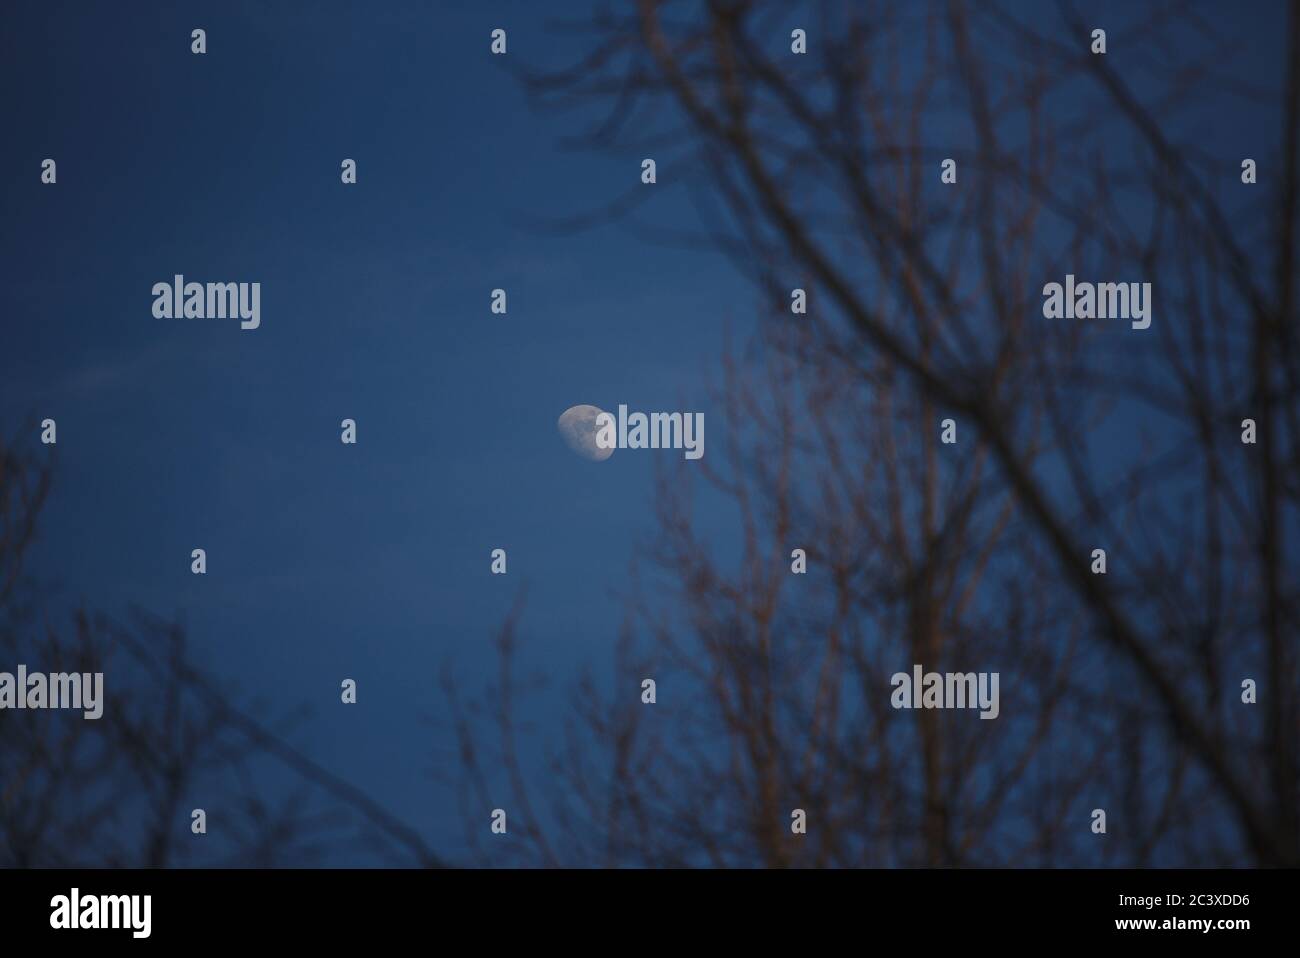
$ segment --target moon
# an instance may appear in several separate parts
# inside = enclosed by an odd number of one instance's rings
[[[612,455],[614,448],[602,448],[597,444],[596,439],[598,429],[596,419],[603,411],[595,406],[584,404],[569,407],[557,420],[557,428],[566,443],[574,452],[587,459],[595,461],[604,461]]]

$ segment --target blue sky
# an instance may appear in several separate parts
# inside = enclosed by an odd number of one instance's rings
[[[722,441],[703,383],[717,368],[727,324],[742,339],[758,314],[757,294],[720,255],[654,246],[616,224],[560,236],[529,225],[599,207],[637,185],[643,152],[599,155],[561,147],[607,104],[556,115],[537,111],[488,40],[493,27],[508,28],[511,61],[556,68],[582,51],[575,38],[549,28],[544,4],[380,3],[53,4],[8,2],[0,31],[0,94],[5,120],[0,357],[0,428],[7,437],[48,417],[58,421],[57,472],[29,569],[65,601],[122,616],[135,605],[185,624],[200,662],[272,711],[313,710],[293,740],[315,759],[368,791],[446,853],[460,846],[459,809],[430,773],[451,753],[439,671],[450,661],[469,692],[494,678],[490,638],[526,582],[525,661],[557,679],[536,705],[543,734],[554,731],[576,668],[602,662],[624,617],[619,598],[635,548],[651,533],[652,453],[620,452],[603,464],[577,458],[557,436],[555,418],[571,404],[705,412],[706,445]],[[261,328],[242,332],[237,322],[154,319],[151,286],[178,273],[195,282],[261,282]],[[1221,151],[1232,191],[1240,154],[1269,155],[1276,127],[1237,111],[1211,110],[1170,122],[1201,127],[1206,151]],[[688,227],[697,221],[686,192],[661,165],[652,205],[655,221]],[[1267,46],[1276,8],[1246,3],[1233,19],[1247,61]],[[719,550],[732,545],[738,532],[706,498],[703,529]],[[1264,55],[1250,83],[1273,87],[1277,63]],[[489,553],[508,549],[509,575],[490,575]],[[340,705],[341,679],[358,680],[358,705]],[[358,445],[339,443],[341,419],[357,420]],[[190,574],[190,550],[207,550],[208,575]],[[58,185],[38,182],[45,157],[58,160]],[[508,315],[489,312],[490,291],[507,290]],[[358,184],[339,183],[343,158],[358,161]],[[207,54],[189,52],[193,28],[207,30]],[[1108,24],[1141,14],[1118,4]],[[670,471],[692,467],[667,453]]]
[[[58,471],[30,568],[69,602],[121,615],[134,603],[185,623],[201,660],[252,696],[314,711],[297,740],[311,756],[368,789],[442,847],[461,835],[426,773],[446,741],[438,670],[449,659],[470,687],[491,677],[488,641],[523,583],[529,583],[529,650],[563,678],[580,662],[601,660],[623,614],[616,598],[635,543],[647,533],[651,453],[625,452],[604,463],[586,462],[565,449],[554,419],[573,403],[677,410],[719,351],[724,320],[741,321],[750,293],[716,256],[652,249],[617,227],[598,227],[567,238],[540,233],[529,221],[570,215],[636,184],[641,160],[560,151],[555,118],[530,110],[520,84],[488,50],[491,28],[507,26],[511,54],[556,64],[564,51],[529,6],[384,4],[381,13],[338,5],[211,4],[204,9],[22,4],[6,13],[3,66],[10,188],[4,195],[5,329],[0,398],[7,433],[49,416],[58,422]],[[235,322],[154,319],[150,287],[178,272],[195,281],[260,281],[262,327],[243,332]],[[358,706],[346,709],[337,699],[343,677],[359,681]],[[489,552],[508,549],[509,575],[489,575]],[[207,549],[208,575],[190,574],[190,549]],[[340,420],[357,420],[359,444],[339,443]],[[57,159],[58,184],[39,184],[40,161]],[[190,54],[190,30],[207,29],[208,54]],[[508,290],[508,315],[488,311],[494,287]],[[358,184],[340,184],[342,158],[358,161]],[[684,203],[667,185],[661,203]]]

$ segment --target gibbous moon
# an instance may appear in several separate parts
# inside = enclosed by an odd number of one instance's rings
[[[597,445],[596,439],[598,428],[596,419],[603,411],[595,406],[583,404],[570,407],[557,419],[557,427],[566,444],[575,452],[587,459],[595,461],[602,461],[607,459],[613,454],[614,448],[602,448]]]

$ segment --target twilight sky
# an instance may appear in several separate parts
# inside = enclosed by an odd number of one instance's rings
[[[719,348],[724,318],[740,323],[748,291],[717,257],[650,248],[616,226],[555,238],[527,225],[597,205],[637,181],[640,161],[560,151],[554,118],[533,112],[518,82],[488,50],[491,28],[507,27],[511,53],[553,66],[566,54],[530,6],[383,4],[382,12],[339,4],[210,3],[204,12],[27,3],[5,13],[3,73],[10,189],[4,192],[4,342],[0,400],[6,434],[45,416],[58,420],[58,471],[30,568],[72,603],[123,615],[132,603],[181,620],[213,671],[284,710],[307,704],[314,712],[297,740],[314,757],[367,788],[442,847],[461,834],[427,774],[446,740],[438,670],[449,658],[471,686],[490,677],[487,641],[524,582],[539,664],[564,676],[609,645],[622,611],[610,592],[623,582],[633,544],[645,528],[652,453],[621,452],[602,464],[578,459],[556,434],[555,418],[573,403],[677,410]],[[150,286],[178,272],[192,280],[261,282],[261,328],[242,332],[235,321],[153,319]],[[508,549],[509,575],[489,575],[489,551]],[[341,678],[359,681],[357,708],[339,704]],[[508,315],[489,313],[490,290],[507,289]],[[208,575],[190,574],[190,550],[207,549]],[[358,445],[340,444],[339,421],[358,421]],[[57,159],[57,186],[38,183],[43,158]],[[342,158],[358,161],[358,185],[339,183]],[[208,54],[190,54],[193,27],[207,29]],[[659,201],[689,211],[676,190],[661,185]]]
[[[556,237],[529,224],[600,207],[638,182],[641,154],[593,155],[562,144],[606,104],[557,116],[536,112],[503,61],[488,54],[490,30],[508,28],[511,59],[549,68],[570,62],[581,47],[547,23],[541,4],[381,3],[56,4],[23,0],[0,13],[0,96],[5,112],[0,371],[0,430],[10,437],[47,416],[58,420],[58,470],[29,568],[67,601],[122,616],[134,605],[181,620],[211,671],[278,712],[311,708],[294,741],[317,760],[364,788],[443,850],[457,850],[459,810],[429,774],[450,752],[438,672],[450,660],[469,689],[492,679],[489,640],[522,585],[528,584],[525,661],[556,676],[549,714],[559,714],[575,667],[601,661],[623,617],[618,598],[635,545],[651,531],[652,456],[685,470],[680,453],[620,452],[601,464],[576,457],[556,434],[555,417],[572,404],[705,412],[708,444],[722,441],[701,386],[719,358],[726,323],[741,337],[753,324],[755,292],[719,255],[657,247],[615,225]],[[150,287],[179,273],[198,282],[261,282],[261,328],[243,332],[235,321],[154,319]],[[655,219],[696,222],[687,193],[660,167]],[[710,519],[721,549],[736,532],[721,512]],[[508,549],[509,575],[489,575],[489,552]],[[341,679],[358,680],[358,706],[339,704]],[[39,184],[40,161],[57,159],[58,186]],[[207,549],[208,575],[190,575],[190,550]],[[358,445],[339,443],[341,419],[358,421]],[[494,287],[508,290],[508,315],[488,311]],[[342,159],[358,161],[358,185],[339,183]],[[207,55],[190,54],[192,28],[207,29]]]

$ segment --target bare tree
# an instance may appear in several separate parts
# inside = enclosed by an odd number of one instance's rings
[[[595,13],[589,55],[571,69],[529,79],[549,105],[610,101],[609,115],[584,137],[592,148],[657,157],[660,183],[689,183],[701,212],[699,228],[653,221],[654,190],[635,190],[569,226],[613,215],[651,240],[715,247],[755,281],[772,311],[752,354],[727,357],[719,386],[725,454],[695,471],[736,506],[741,554],[718,558],[694,529],[690,464],[679,464],[659,485],[660,535],[649,557],[654,587],[633,596],[615,682],[603,697],[591,682],[555,766],[566,777],[532,821],[522,861],[615,864],[1300,864],[1296,567],[1291,555],[1300,498],[1300,365],[1296,345],[1297,126],[1300,122],[1300,3],[1279,17],[1281,89],[1224,70],[1261,54],[1234,50],[1203,5],[1165,3],[1110,31],[1124,62],[1089,52],[1090,24],[1064,4],[1049,27],[1031,25],[1001,4],[817,4],[795,25],[785,4],[718,0],[699,8],[648,1]],[[890,709],[888,676],[916,661],[936,669],[1001,671],[1006,696],[1000,718]],[[1041,290],[1069,273],[1088,281],[1152,283],[1153,322],[1045,319]],[[1244,185],[1238,155],[1204,143],[1197,115],[1238,109],[1258,127],[1252,151],[1268,176]],[[635,698],[641,676],[657,677],[664,702],[648,709]],[[807,578],[789,574],[789,551],[802,545],[810,554]],[[463,725],[464,755],[480,756],[483,729]],[[809,54],[790,54],[790,27],[808,28]],[[1108,841],[1089,831],[1092,808],[1108,809]],[[792,288],[808,290],[809,316],[789,314]],[[809,812],[808,835],[790,834],[794,807]],[[959,443],[939,445],[942,418],[956,421]],[[511,715],[505,681],[494,690],[497,717]],[[940,161],[956,160],[959,184],[940,183]],[[1258,703],[1243,702],[1244,681],[1258,683]]]
[[[431,866],[441,863],[422,838],[363,792],[311,760],[291,743],[300,716],[242,700],[198,665],[180,627],[141,612],[127,624],[81,610],[61,615],[48,590],[23,570],[23,558],[37,531],[37,517],[50,489],[53,465],[16,445],[0,445],[0,660],[8,669],[21,662],[33,671],[105,673],[105,702],[101,718],[87,721],[80,712],[43,709],[7,710],[0,715],[0,864],[13,867],[165,867],[195,864],[263,867],[337,862],[339,854],[378,863]],[[191,833],[191,809],[202,807],[211,819],[212,830],[200,838]]]

